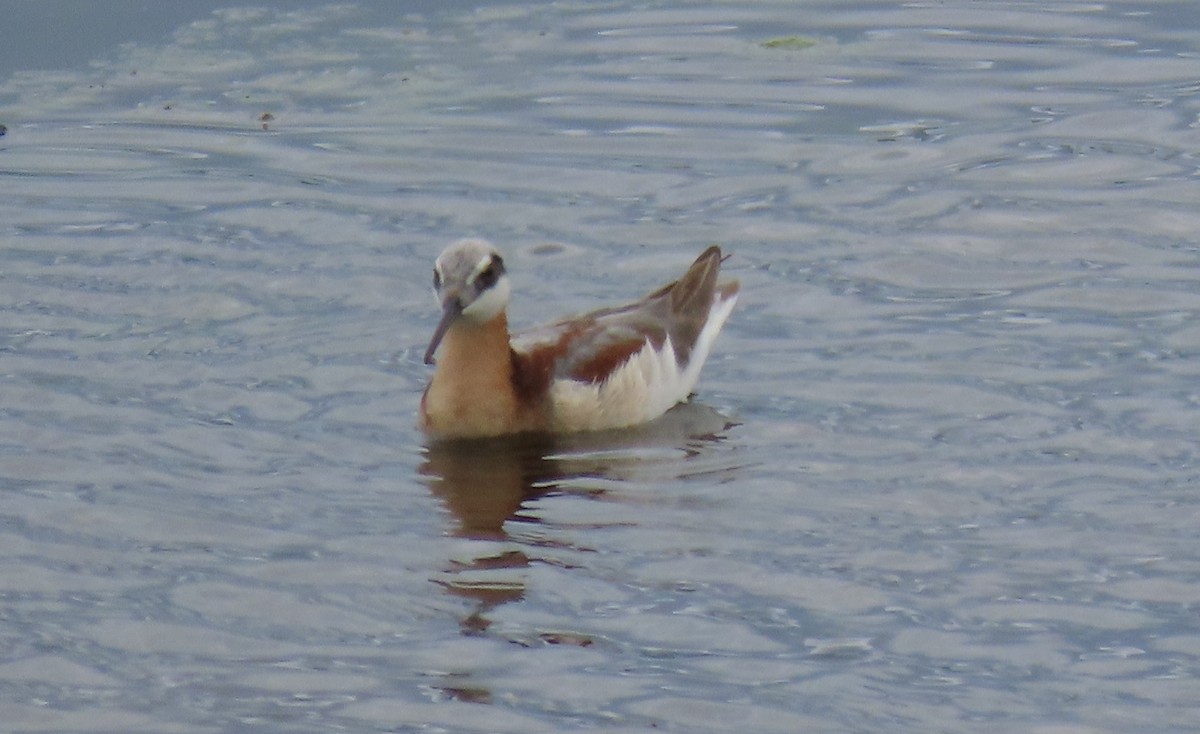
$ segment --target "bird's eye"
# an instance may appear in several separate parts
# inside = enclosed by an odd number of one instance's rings
[[[440,290],[441,284],[441,276],[438,270],[435,268],[433,271],[433,286],[435,291]]]
[[[497,256],[493,256],[487,268],[477,275],[475,281],[478,288],[481,292],[494,286],[504,271],[503,261]]]

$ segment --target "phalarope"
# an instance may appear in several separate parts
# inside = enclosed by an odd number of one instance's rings
[[[453,243],[437,258],[432,281],[443,312],[425,355],[425,363],[437,366],[420,402],[419,425],[435,438],[477,438],[527,432],[563,433],[621,428],[653,420],[689,397],[717,335],[733,309],[739,290],[738,281],[717,282],[722,256],[718,246],[708,247],[681,277],[632,304],[595,311],[510,335],[506,312],[511,288],[501,255],[488,241],[466,238]]]

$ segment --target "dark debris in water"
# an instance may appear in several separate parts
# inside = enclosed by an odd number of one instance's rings
[[[566,249],[563,245],[556,243],[542,243],[534,246],[531,250],[532,254],[540,256],[548,256],[560,254]]]
[[[547,632],[539,635],[539,639],[544,643],[551,645],[569,645],[581,647],[589,647],[595,642],[591,637],[583,634],[566,632]]]

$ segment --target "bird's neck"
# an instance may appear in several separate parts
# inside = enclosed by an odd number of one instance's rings
[[[481,325],[460,318],[446,333],[441,343],[434,375],[423,400],[422,410],[425,421],[432,432],[448,436],[465,435],[494,435],[511,431],[520,411],[512,380],[513,363],[506,315],[502,313]]]

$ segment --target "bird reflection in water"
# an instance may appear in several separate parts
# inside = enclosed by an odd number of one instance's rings
[[[526,591],[525,570],[538,559],[529,557],[540,546],[573,544],[540,533],[536,544],[513,537],[506,529],[516,523],[545,524],[527,509],[540,498],[571,492],[597,497],[607,494],[607,489],[574,487],[582,480],[601,480],[608,483],[648,477],[658,480],[711,471],[711,465],[697,466],[694,461],[709,451],[734,424],[713,409],[697,403],[681,404],[653,423],[617,431],[563,435],[521,435],[496,439],[431,442],[425,449],[425,459],[419,472],[452,515],[456,526],[448,533],[478,543],[478,548],[470,548],[465,559],[452,560],[437,582],[452,594],[474,601],[475,609],[461,621],[464,634],[483,634],[491,624],[487,612],[502,604],[522,599]],[[590,640],[543,640],[550,644],[587,644]]]

